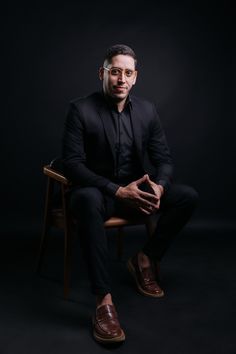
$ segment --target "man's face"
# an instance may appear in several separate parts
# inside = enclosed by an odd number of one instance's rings
[[[135,61],[131,56],[127,55],[117,55],[112,58],[111,63],[103,65],[106,68],[100,68],[99,75],[100,79],[103,80],[103,92],[117,102],[124,101],[127,97],[132,87],[136,83],[137,72],[135,69]]]

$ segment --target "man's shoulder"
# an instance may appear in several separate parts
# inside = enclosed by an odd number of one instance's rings
[[[99,103],[102,99],[102,95],[101,92],[96,92],[89,94],[89,95],[77,97],[70,100],[70,104],[78,107],[79,106],[88,105],[88,106]]]
[[[152,104],[151,100],[149,100],[146,98],[132,94],[130,96],[132,101],[134,101],[140,103],[148,104]]]
[[[155,103],[150,100],[146,99],[146,98],[134,95],[130,95],[131,100],[132,104],[140,108],[141,109],[153,110],[153,109],[156,105]]]

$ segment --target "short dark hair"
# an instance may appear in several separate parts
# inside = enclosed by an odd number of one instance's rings
[[[129,46],[122,44],[116,44],[114,45],[113,45],[107,49],[104,60],[110,63],[112,58],[117,55],[121,55],[119,54],[131,56],[134,59],[135,63],[135,68],[137,65],[137,58],[135,52]]]

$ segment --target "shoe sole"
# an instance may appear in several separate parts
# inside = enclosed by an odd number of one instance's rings
[[[105,338],[101,336],[94,330],[93,329],[93,334],[94,338],[97,342],[104,343],[116,343],[125,341],[125,335],[122,329],[122,334],[120,336],[111,338]],[[93,319],[93,328],[94,326],[94,317]]]
[[[160,298],[164,296],[164,291],[162,290],[163,291],[159,294],[151,294],[147,292],[143,289],[141,287],[137,278],[134,266],[133,265],[131,259],[129,259],[127,263],[127,267],[130,273],[133,277],[137,286],[139,292],[143,295],[150,297],[156,298]]]

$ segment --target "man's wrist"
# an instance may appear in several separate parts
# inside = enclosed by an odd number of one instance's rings
[[[120,186],[117,190],[115,194],[116,197],[118,198],[122,198],[123,196],[123,191],[124,187]]]
[[[109,182],[106,186],[106,192],[110,195],[114,197],[116,194],[116,193],[120,186],[112,182]]]

